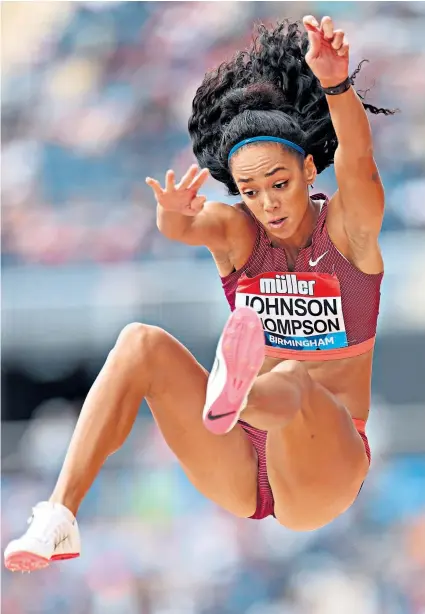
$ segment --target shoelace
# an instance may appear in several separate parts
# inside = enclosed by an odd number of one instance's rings
[[[40,539],[46,543],[50,540],[45,539],[44,535],[47,529],[50,528],[50,534],[52,535],[55,547],[67,537],[66,523],[62,522],[56,525],[52,532],[52,517],[46,513],[44,515],[36,508],[32,508],[32,514],[30,518],[28,518],[27,522],[30,527],[27,532],[29,535],[33,534],[38,539]]]

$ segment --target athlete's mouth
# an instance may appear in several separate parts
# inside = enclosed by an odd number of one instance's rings
[[[268,222],[268,225],[273,228],[275,229],[280,227],[285,223],[288,218],[286,217],[282,217]]]

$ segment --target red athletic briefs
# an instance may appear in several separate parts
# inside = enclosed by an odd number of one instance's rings
[[[239,423],[250,439],[256,450],[258,458],[257,504],[256,512],[249,518],[256,519],[261,519],[274,514],[274,500],[267,473],[266,448],[267,432],[256,428],[240,420]],[[370,464],[371,455],[368,440],[365,431],[366,422],[362,420],[353,418],[353,422],[363,441],[366,454]]]

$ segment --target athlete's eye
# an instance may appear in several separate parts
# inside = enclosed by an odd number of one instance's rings
[[[288,183],[288,180],[280,182],[274,184],[274,188],[281,189],[285,187]]]
[[[247,198],[251,198],[255,196],[256,195],[256,191],[250,190],[251,191],[247,191],[243,192],[243,195],[249,197]]]

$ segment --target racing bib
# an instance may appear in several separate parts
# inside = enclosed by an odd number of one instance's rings
[[[320,273],[284,273],[270,272],[258,275],[252,278],[242,277],[239,282],[236,294],[236,307],[247,306],[253,308],[261,319],[264,331],[266,346],[288,350],[330,350],[348,346],[342,309],[340,284],[336,276]]]

